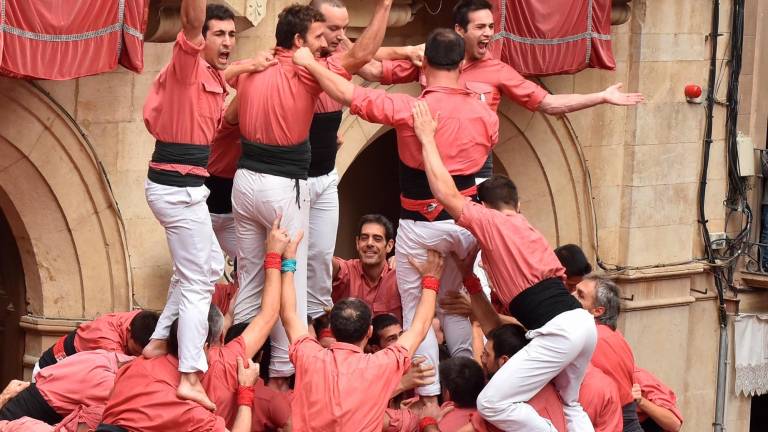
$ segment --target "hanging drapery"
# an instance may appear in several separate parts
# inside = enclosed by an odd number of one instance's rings
[[[496,32],[493,38],[492,51],[495,56],[526,76],[540,76],[575,73],[588,67],[615,70],[615,61],[611,48],[611,0],[493,0]]]
[[[143,35],[147,22],[149,0],[0,0],[0,73],[11,76],[25,78],[63,80],[110,71],[121,65],[132,71],[139,72],[143,69]]]
[[[743,393],[744,396],[754,396],[768,393],[768,314],[740,314],[734,320],[734,335],[735,369],[736,373],[735,382],[735,394]]]

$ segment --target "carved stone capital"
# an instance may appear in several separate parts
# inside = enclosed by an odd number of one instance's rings
[[[180,10],[180,0],[151,0],[149,10],[148,24],[144,36],[146,42],[171,42],[175,40],[176,36],[181,29]],[[230,8],[236,15],[235,20],[237,31],[241,32],[258,24],[263,18],[266,12],[266,6],[267,0],[215,0],[214,3],[222,4]]]

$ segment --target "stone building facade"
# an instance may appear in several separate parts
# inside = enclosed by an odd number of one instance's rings
[[[646,95],[647,102],[635,108],[603,106],[558,117],[532,113],[506,100],[500,107],[501,139],[495,153],[496,169],[509,175],[520,187],[523,212],[554,244],[577,243],[609,269],[626,268],[608,273],[621,284],[624,300],[620,327],[634,348],[637,363],[659,375],[678,395],[688,431],[708,430],[714,420],[718,338],[718,311],[712,276],[697,259],[704,256],[696,205],[706,116],[703,104],[686,103],[682,87],[691,82],[707,88],[712,2],[701,0],[631,0],[627,22],[612,27],[616,71],[587,70],[577,74],[542,78],[541,83],[553,93],[595,92],[617,81]],[[63,82],[26,82],[0,77],[0,341],[4,347],[0,367],[1,380],[29,373],[39,353],[80,321],[108,312],[138,307],[161,309],[171,268],[163,233],[146,204],[142,188],[154,142],[142,122],[142,106],[151,82],[170,57],[171,43],[146,43],[144,73],[136,74],[123,70]],[[393,133],[387,128],[345,115],[341,129],[345,141],[337,158],[342,206],[337,253],[345,257],[352,253],[352,233],[358,216],[372,211],[397,216],[396,158]],[[768,105],[768,2],[747,0],[738,128],[759,148],[765,148]],[[236,58],[273,46],[276,15],[289,0],[234,0],[227,2],[240,16]],[[724,106],[717,103],[705,209],[711,233],[726,231],[726,213],[723,203],[727,191]],[[411,16],[411,8],[422,1],[397,0],[385,44],[421,43],[432,26],[449,24],[450,1],[434,17],[422,6]],[[735,280],[738,290],[729,293],[742,312],[768,312],[768,294],[760,289],[768,280],[753,274]],[[149,39],[161,41],[176,33],[172,0],[154,0]],[[750,399],[736,396],[729,380],[726,412],[728,431],[749,431]],[[731,1],[721,1],[718,73],[727,81],[722,63],[728,59]],[[349,0],[353,38],[368,20],[371,1]],[[760,208],[761,178],[753,178],[753,209]],[[388,91],[418,94],[417,85],[382,86]],[[718,100],[725,100],[725,83],[717,88]]]

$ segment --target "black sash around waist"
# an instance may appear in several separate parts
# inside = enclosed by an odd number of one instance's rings
[[[309,177],[316,177],[328,174],[334,169],[338,146],[337,141],[338,132],[342,117],[342,111],[333,111],[335,112],[319,113],[314,114],[310,129],[309,138],[311,150],[311,160],[308,173]]]
[[[488,157],[483,165],[480,170],[476,173],[475,177],[482,179],[490,178],[493,174],[493,154],[489,152]]]
[[[293,146],[279,146],[252,142],[242,136],[242,154],[237,167],[255,172],[293,179],[307,180],[311,156],[309,141],[307,140]]]
[[[232,202],[231,198],[233,186],[233,179],[212,175],[205,179],[205,185],[211,191],[206,202],[210,213],[217,214],[227,214],[232,213]]]
[[[157,140],[155,144],[155,149],[153,153],[151,161],[157,163],[181,164],[206,168],[210,154],[210,145],[205,145],[174,143],[170,143]]]
[[[128,432],[128,430],[119,426],[102,423],[101,423],[96,430],[96,432]]]
[[[524,290],[509,303],[509,312],[515,318],[528,330],[538,329],[555,317],[562,313],[582,307],[578,300],[568,292],[562,280],[555,278],[550,278],[541,281]]]
[[[418,169],[412,168],[399,161],[399,179],[401,194],[406,198],[416,200],[426,200],[434,198],[428,183],[426,172]],[[452,177],[457,188],[461,191],[475,186],[475,175],[456,175]],[[423,215],[418,212],[405,209],[401,207],[400,214],[400,218],[417,221],[429,221]],[[446,210],[442,210],[439,214],[433,221],[450,220],[453,219]],[[475,196],[472,200],[476,200]]]
[[[152,157],[151,162],[157,163],[176,164],[206,168],[210,154],[210,146],[206,145],[175,143],[170,143],[156,140],[155,147]],[[205,177],[192,174],[185,174],[175,171],[157,169],[150,167],[148,171],[148,179],[153,182],[162,185],[176,187],[198,187],[203,185]]]
[[[33,383],[9,400],[0,410],[0,420],[6,420],[10,421],[18,419],[22,417],[30,417],[52,425],[56,424],[63,420],[63,417],[55,411],[43,397],[37,388],[35,383]]]

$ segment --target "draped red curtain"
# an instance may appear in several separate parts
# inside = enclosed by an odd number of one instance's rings
[[[615,61],[611,48],[611,0],[493,0],[496,33],[491,49],[496,57],[512,66],[520,73],[527,76],[540,76],[575,73],[588,67],[615,70]]]
[[[149,0],[0,0],[0,74],[23,78],[63,80],[101,73],[115,69],[118,63],[130,70],[140,73],[143,68],[143,36],[147,22]]]

